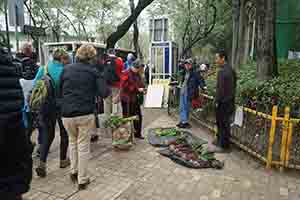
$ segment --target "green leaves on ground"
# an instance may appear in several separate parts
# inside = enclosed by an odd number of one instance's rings
[[[180,131],[175,128],[172,128],[168,129],[157,129],[155,132],[157,136],[176,136],[180,135]]]

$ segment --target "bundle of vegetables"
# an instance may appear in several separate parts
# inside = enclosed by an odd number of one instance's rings
[[[209,151],[205,144],[205,143],[196,140],[192,142],[194,143],[189,144],[185,135],[181,135],[183,136],[178,137],[176,141],[170,144],[169,149],[175,154],[183,159],[192,163],[195,165],[203,164],[204,163],[200,161],[211,161],[215,160],[214,153],[214,152]]]
[[[164,136],[176,136],[180,135],[181,132],[175,128],[172,128],[168,129],[156,129],[155,131],[156,135],[161,137]]]
[[[127,150],[131,148],[132,146],[131,136],[132,132],[130,122],[131,122],[138,119],[136,116],[128,118],[123,118],[119,116],[112,116],[107,120],[105,122],[105,124],[104,124],[106,128],[112,128],[113,130],[112,136],[113,140],[112,144],[115,148],[123,150]]]
[[[195,151],[198,156],[198,159],[205,161],[210,161],[215,160],[215,157],[214,152],[209,151],[206,145],[192,144],[192,147],[194,151]]]
[[[121,126],[122,125],[132,121],[138,120],[138,117],[136,116],[131,117],[127,118],[123,118],[119,116],[112,116],[108,118],[104,123],[104,127],[107,128],[111,128],[115,129]]]

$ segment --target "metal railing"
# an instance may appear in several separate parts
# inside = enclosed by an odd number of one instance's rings
[[[285,168],[300,169],[300,119],[295,119],[290,117],[290,107],[285,107],[284,117],[278,116],[278,107],[274,106],[272,109],[272,115],[267,114],[255,111],[245,107],[242,107],[243,113],[243,122],[241,127],[233,124],[232,125],[231,141],[242,149],[246,151],[262,161],[266,163],[266,167],[270,168],[273,166],[279,166],[282,171]],[[204,94],[200,94],[201,107],[198,109],[191,109],[191,116],[202,125],[209,129],[215,134],[217,134],[213,97]],[[170,113],[178,113],[179,97],[172,97],[173,92],[169,92],[171,100],[169,106]]]

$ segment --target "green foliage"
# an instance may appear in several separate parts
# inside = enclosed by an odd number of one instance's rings
[[[120,126],[132,121],[138,120],[138,117],[136,116],[131,117],[127,118],[123,118],[119,116],[110,116],[104,123],[104,127],[107,128],[111,128],[115,129],[119,127],[120,127]]]
[[[157,129],[155,132],[157,136],[176,136],[180,135],[180,131],[175,128],[172,128],[168,129]]]
[[[279,60],[279,77],[266,81],[260,81],[256,79],[256,63],[250,63],[241,67],[238,75],[237,94],[236,103],[240,105],[246,106],[264,112],[271,113],[272,105],[278,105],[281,113],[282,113],[285,106],[290,106],[292,109],[292,114],[297,116],[299,111],[300,89],[300,64],[299,60]],[[209,95],[215,96],[216,76],[211,76],[207,82]]]

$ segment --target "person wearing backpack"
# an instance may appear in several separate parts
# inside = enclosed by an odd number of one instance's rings
[[[104,112],[107,117],[111,115],[111,114],[120,115],[122,114],[122,108],[120,103],[121,102],[117,100],[119,97],[122,73],[124,69],[124,63],[122,59],[122,58],[116,56],[115,50],[114,49],[110,49],[107,51],[107,55],[105,63],[104,72],[105,79],[111,88],[111,96],[110,96],[104,100]]]
[[[62,110],[63,121],[69,134],[70,144],[71,172],[70,177],[73,183],[78,183],[78,189],[81,190],[85,189],[90,182],[87,172],[90,148],[90,135],[95,129],[94,111],[96,106],[95,97],[105,98],[109,96],[110,91],[103,77],[95,67],[94,65],[96,61],[96,50],[92,45],[86,44],[83,45],[77,50],[76,55],[77,63],[75,63],[65,66],[63,73],[61,77],[59,98]]]
[[[40,68],[34,81],[34,89],[33,89],[30,101],[30,106],[33,111],[39,112],[39,124],[41,132],[38,134],[42,134],[42,143],[40,147],[40,161],[38,166],[36,170],[37,175],[41,177],[45,177],[47,173],[46,172],[46,163],[49,151],[50,148],[55,136],[55,132],[56,122],[57,121],[59,126],[61,139],[60,144],[60,168],[65,168],[70,165],[70,161],[67,157],[67,151],[69,142],[67,132],[62,122],[61,116],[60,109],[57,103],[57,97],[59,89],[60,79],[62,73],[65,65],[69,63],[69,57],[66,51],[58,48],[53,51],[53,60],[48,62],[45,66]]]
[[[26,79],[27,80],[33,80],[35,77],[38,71],[39,67],[36,63],[37,63],[37,60],[36,55],[33,51],[32,45],[30,43],[26,43],[22,46],[21,53],[16,53],[16,60],[22,64],[22,78]]]

